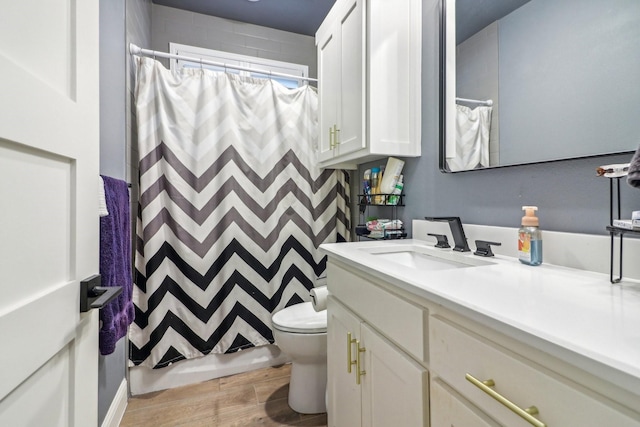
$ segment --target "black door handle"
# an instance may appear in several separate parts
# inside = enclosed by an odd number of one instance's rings
[[[91,309],[102,308],[107,304],[118,296],[122,291],[122,286],[106,287],[100,286],[101,280],[101,276],[98,274],[90,277],[80,282],[80,312],[86,312]]]

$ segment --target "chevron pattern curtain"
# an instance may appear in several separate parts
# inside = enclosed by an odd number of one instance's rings
[[[160,368],[180,360],[200,357],[209,353],[231,353],[245,348],[273,343],[270,315],[285,306],[309,300],[309,292],[317,278],[324,276],[326,260],[317,249],[321,243],[345,240],[348,235],[348,185],[346,172],[317,169],[315,157],[317,134],[317,93],[309,86],[291,90],[267,79],[251,79],[199,69],[187,69],[175,76],[152,58],[136,58],[136,104],[140,161],[140,188],[134,286],[135,321],[130,330],[130,358],[134,364]]]

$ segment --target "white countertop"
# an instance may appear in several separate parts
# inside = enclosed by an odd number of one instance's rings
[[[546,264],[534,267],[522,264],[515,258],[497,255],[491,258],[476,257],[471,252],[451,254],[494,263],[486,266],[428,271],[407,267],[385,259],[385,255],[373,255],[367,251],[373,248],[415,245],[426,251],[440,253],[452,250],[434,248],[433,244],[419,240],[395,240],[324,244],[320,248],[335,259],[380,278],[415,295],[432,301],[568,362],[640,396],[640,281],[627,280],[615,285],[610,284],[608,275]]]

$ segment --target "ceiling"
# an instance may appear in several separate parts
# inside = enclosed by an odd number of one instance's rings
[[[313,36],[335,1],[336,0],[261,0],[257,1],[241,0],[153,0],[154,4],[166,6],[184,10],[277,29],[295,33]]]

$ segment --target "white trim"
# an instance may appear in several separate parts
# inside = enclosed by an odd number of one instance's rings
[[[118,427],[124,415],[128,403],[127,380],[123,379],[116,393],[103,422],[101,427]]]
[[[160,369],[153,369],[141,366],[131,366],[129,370],[131,395],[138,395],[200,382],[235,374],[287,363],[290,359],[275,345],[265,345],[244,350],[229,354],[211,354],[195,359],[184,360]]]

